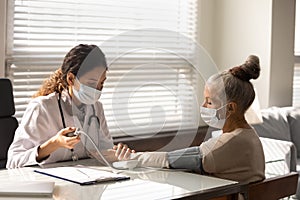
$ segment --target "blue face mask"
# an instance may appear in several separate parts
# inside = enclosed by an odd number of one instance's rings
[[[73,88],[73,93],[76,98],[82,103],[89,105],[96,103],[100,97],[102,92],[101,91],[83,84],[81,83],[80,82],[80,87],[78,91],[73,87],[75,86],[71,87]],[[79,82],[79,80],[77,79],[75,80]]]
[[[222,129],[225,123],[226,119],[227,118],[221,119],[220,120],[218,116],[217,115],[218,110],[219,110],[225,107],[227,104],[217,109],[202,107],[200,107],[200,111],[201,117],[205,123],[209,125],[210,127],[219,128],[217,129]]]

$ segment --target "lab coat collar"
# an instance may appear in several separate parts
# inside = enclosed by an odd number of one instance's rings
[[[64,89],[61,94],[61,99],[64,103],[68,103],[70,106],[72,103],[72,101],[67,89]]]
[[[65,110],[69,115],[73,115],[72,100],[69,94],[67,89],[66,89],[62,91],[61,96],[61,100],[60,98],[61,103],[65,105]]]

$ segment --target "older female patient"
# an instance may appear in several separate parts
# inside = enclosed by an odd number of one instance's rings
[[[205,98],[202,106],[200,109],[201,116],[208,125],[222,130],[222,134],[216,138],[212,138],[198,146],[169,152],[155,152],[135,153],[131,155],[133,159],[138,159],[141,166],[163,167],[172,168],[184,168],[194,170],[203,174],[207,174],[218,177],[243,182],[253,182],[265,179],[264,171],[265,169],[265,163],[262,145],[256,132],[247,122],[244,115],[254,100],[255,94],[252,83],[249,80],[258,78],[260,74],[259,57],[250,55],[244,63],[239,66],[234,67],[219,74],[215,74],[208,79],[205,86],[204,93]]]

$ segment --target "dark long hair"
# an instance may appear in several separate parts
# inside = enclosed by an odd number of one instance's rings
[[[62,66],[58,69],[46,79],[43,83],[41,87],[32,97],[45,96],[54,92],[60,93],[68,87],[67,78],[68,73],[70,72],[76,76],[79,77],[96,67],[100,67],[99,66],[107,68],[107,64],[106,61],[105,56],[98,46],[94,45],[80,44],[71,49],[66,55],[63,62]]]

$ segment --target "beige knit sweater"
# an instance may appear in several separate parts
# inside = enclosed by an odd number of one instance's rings
[[[203,154],[203,160],[202,158],[203,166],[204,170],[211,175],[217,177],[242,182],[249,182],[247,183],[263,180],[265,177],[264,173],[265,169],[265,163],[263,149],[262,145],[257,134],[254,129],[237,129],[233,131],[221,134],[222,135],[216,138],[212,138],[205,142],[204,142],[199,146]]]

